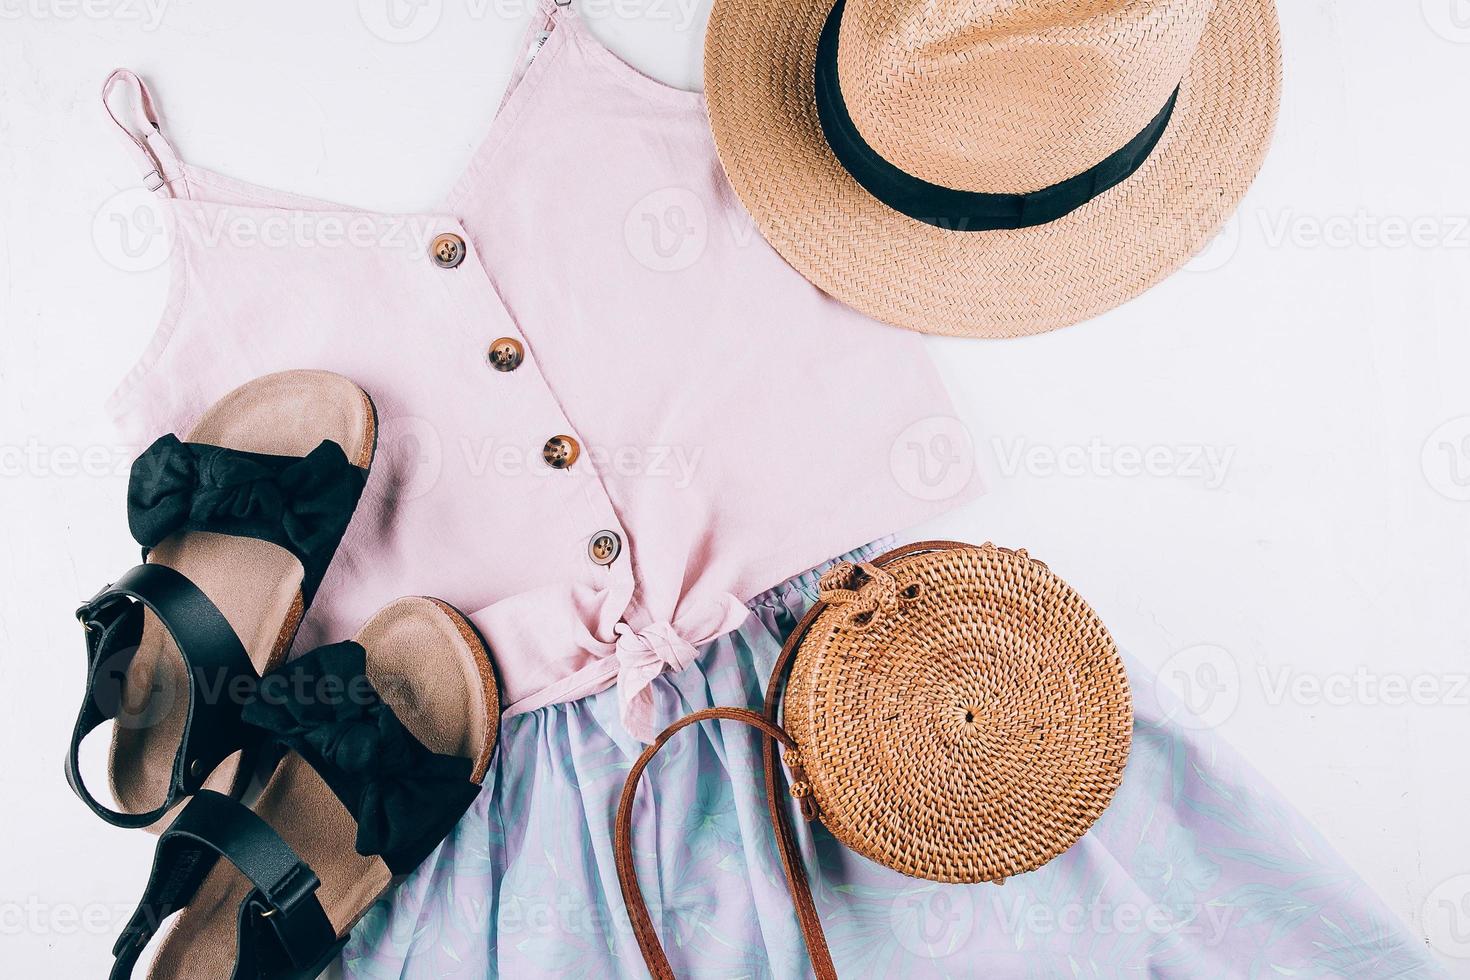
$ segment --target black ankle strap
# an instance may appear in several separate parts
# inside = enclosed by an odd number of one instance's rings
[[[284,839],[252,810],[212,790],[198,793],[160,838],[145,895],[114,948],[115,963],[109,978],[119,980],[131,977],[139,955],[167,917],[188,905],[220,857],[227,859],[253,886],[239,908],[235,978],[242,979],[312,976],[343,946],[315,893],[320,885],[318,878]]]
[[[146,564],[133,568],[79,609],[77,615],[86,631],[88,666],[86,692],[73,733],[65,765],[67,779],[73,790],[98,816],[118,826],[137,828],[153,824],[181,799],[195,792],[223,758],[259,740],[240,720],[241,707],[254,693],[259,678],[239,638],[214,603],[181,573],[160,564]],[[119,716],[126,696],[125,677],[141,639],[145,608],[154,614],[173,639],[188,667],[188,701],[187,705],[158,704],[156,709],[186,711],[181,741],[173,762],[166,799],[147,813],[123,813],[103,805],[86,788],[80,770],[79,753],[82,740],[98,726]],[[155,724],[162,719],[145,716],[132,723]]]

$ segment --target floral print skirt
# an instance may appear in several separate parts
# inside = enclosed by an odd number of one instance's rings
[[[1133,750],[1120,788],[1109,810],[1077,845],[1042,869],[997,885],[942,885],[902,876],[848,851],[817,824],[795,823],[837,969],[843,977],[1442,977],[1426,951],[1298,815],[1211,733],[1177,723],[1180,708],[1157,701],[1144,669],[1127,662],[1137,701]],[[627,771],[642,748],[621,730],[615,689],[506,720],[485,789],[449,840],[359,923],[341,961],[346,976],[359,978],[646,977],[647,973],[621,898],[613,854],[613,817]],[[682,733],[655,759],[640,789],[634,825],[641,886],[674,969],[681,978],[793,978],[810,973],[766,813],[759,736],[740,724],[708,724]],[[692,667],[654,682],[659,725],[710,706],[758,706],[781,643],[816,597],[818,568],[755,598],[742,628],[707,645]],[[876,544],[847,557],[862,560],[881,550]]]

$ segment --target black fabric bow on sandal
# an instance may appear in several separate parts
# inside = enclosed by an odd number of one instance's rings
[[[73,732],[65,766],[68,781],[79,797],[102,819],[125,828],[154,826],[173,806],[206,786],[233,796],[243,792],[258,735],[241,724],[240,712],[261,676],[281,664],[357,507],[375,451],[377,422],[371,399],[351,381],[326,371],[294,371],[262,377],[231,392],[209,409],[184,442],[171,434],[158,439],[133,465],[128,492],[128,524],[144,551],[144,560],[76,611],[86,633],[87,667],[86,694]],[[78,757],[84,737],[107,721],[114,721],[109,776],[116,807],[103,804],[87,789]]]
[[[397,878],[413,870],[438,846],[473,802],[489,767],[498,735],[499,699],[487,647],[462,614],[436,599],[401,598],[372,618],[353,641],[321,647],[264,678],[241,717],[284,753],[252,808],[208,790],[197,794],[160,838],[146,892],[115,948],[112,980],[130,978],[142,951],[166,919],[176,915],[148,972],[152,980],[311,980],[339,953],[353,925]]]
[[[295,752],[311,765],[357,821],[355,848],[360,855],[380,855],[395,875],[415,868],[474,800],[480,786],[471,780],[472,758],[434,753],[414,736],[366,678],[366,651],[356,642],[348,641],[320,648],[297,659],[266,679],[258,697],[245,707],[241,718],[276,744]],[[334,698],[300,696],[301,691],[341,690],[345,696]]]
[[[297,557],[304,569],[302,593],[309,604],[346,529],[362,492],[367,472],[351,463],[338,443],[325,440],[304,457],[278,456],[183,442],[171,434],[160,438],[133,464],[128,492],[128,520],[132,535],[147,551],[180,531],[206,531],[252,537],[277,544]]]

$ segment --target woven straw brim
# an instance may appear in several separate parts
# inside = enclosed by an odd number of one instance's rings
[[[817,42],[832,0],[715,0],[705,41],[705,83],[710,120],[724,169],[737,193],[768,241],[805,277],[838,299],[875,318],[928,333],[980,337],[1013,337],[1044,332],[1099,315],[1129,300],[1172,273],[1205,245],[1238,205],[1264,159],[1279,108],[1281,81],[1279,24],[1274,0],[1219,0],[1183,84],[1175,114],[1153,155],[1132,178],[1059,221],[1015,231],[950,232],[901,215],[872,197],[842,169],[825,143],[814,105],[813,82]]]

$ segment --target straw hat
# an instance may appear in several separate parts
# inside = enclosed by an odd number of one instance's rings
[[[835,297],[876,318],[933,334],[1006,337],[1044,332],[1106,312],[1160,281],[1205,245],[1237,205],[1262,163],[1278,111],[1281,81],[1279,27],[1272,0],[835,0],[714,0],[705,47],[705,83],[712,128],[726,174],[767,239],[802,274]]]

